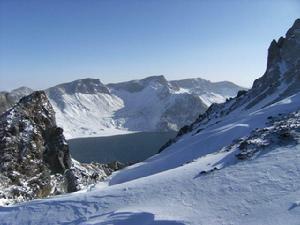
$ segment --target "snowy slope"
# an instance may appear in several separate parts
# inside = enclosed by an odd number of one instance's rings
[[[213,103],[219,103],[224,102],[227,98],[236,96],[237,92],[243,88],[229,82],[220,82],[214,83],[200,78],[172,81],[168,81],[162,76],[152,76],[144,79],[112,84],[104,85],[97,79],[84,79],[58,85],[45,90],[55,110],[58,124],[64,128],[65,134],[68,139],[73,138],[95,136],[108,136],[133,132],[150,131],[178,131],[183,125],[188,124],[194,121],[200,113]],[[8,92],[0,92],[0,113],[5,111],[14,104],[22,97],[29,94],[34,90],[24,87]]]
[[[262,77],[254,81],[252,89],[242,95],[221,104],[212,105],[204,114],[200,115],[196,121],[186,128],[182,135],[178,135],[171,145],[164,150],[161,154],[153,157],[147,161],[125,170],[117,174],[111,179],[110,183],[115,184],[150,175],[170,169],[175,168],[207,154],[218,151],[222,148],[231,144],[236,140],[250,134],[250,132],[256,129],[265,127],[269,117],[284,113],[294,112],[300,109],[300,74],[299,70],[300,54],[300,20],[297,20],[293,26],[287,33],[285,38],[280,38],[278,42],[274,41],[272,42],[268,51],[268,63],[266,72]],[[282,69],[282,62],[285,62],[285,69]]]
[[[294,225],[299,224],[300,216],[299,196],[300,192],[300,167],[299,163],[300,155],[299,135],[300,121],[300,116],[299,112],[288,117],[279,118],[280,126],[289,125],[294,127],[294,131],[298,130],[296,137],[296,143],[290,142],[284,146],[271,145],[263,149],[263,153],[251,160],[243,161],[238,161],[235,155],[238,150],[233,146],[227,151],[217,152],[200,157],[191,162],[175,168],[121,184],[108,186],[108,183],[101,183],[85,192],[77,193],[47,200],[39,200],[13,207],[1,208],[0,217],[3,224],[109,224],[132,225],[155,224],[159,225],[206,224],[214,225],[225,224],[237,225],[246,224],[285,224]],[[273,124],[269,126],[270,132],[278,125]],[[222,137],[222,133],[217,133],[215,137]],[[287,108],[294,103],[292,98]],[[179,158],[183,153],[175,153]]]
[[[250,134],[250,132],[256,129],[265,127],[269,117],[285,113],[293,112],[300,109],[300,94],[298,93],[266,108],[247,112],[243,114],[234,114],[225,118],[217,123],[212,124],[203,129],[201,132],[197,133],[197,129],[183,136],[175,143],[161,153],[143,162],[128,168],[119,173],[117,173],[110,179],[110,184],[116,184],[147,176],[178,167],[190,162],[198,158],[218,151],[231,144],[236,140],[244,137]]]
[[[239,87],[233,84],[229,87],[226,83],[216,84],[206,81],[197,89],[195,85],[180,87],[181,81],[176,81],[169,82],[162,76],[154,76],[139,80],[134,80],[120,83],[104,85],[97,79],[89,79],[77,80],[69,83],[58,85],[47,90],[48,96],[55,110],[58,124],[63,127],[67,138],[72,138],[92,136],[105,136],[143,131],[163,131],[178,130],[184,125],[192,122],[213,102],[223,102],[226,98],[235,96]],[[195,79],[198,83],[203,79]]]
[[[89,94],[75,93],[72,95],[68,95],[66,94],[62,95],[63,100],[65,105],[62,111],[58,103],[51,98],[51,103],[56,113],[57,123],[64,127],[63,128],[67,138],[83,137],[90,136],[95,136],[99,135],[104,136],[110,136],[108,135],[127,133],[125,129],[118,129],[120,126],[117,121],[114,120],[113,115],[116,111],[124,107],[124,103],[121,99],[114,95],[100,93],[96,94]]]
[[[177,86],[183,91],[200,96],[201,100],[208,106],[209,106],[214,103],[221,103],[225,102],[227,98],[235,97],[239,90],[246,90],[246,88],[241,87],[231,82],[226,81],[218,82],[211,82],[211,81],[199,78],[190,78],[192,79],[173,80],[169,82],[173,85]]]

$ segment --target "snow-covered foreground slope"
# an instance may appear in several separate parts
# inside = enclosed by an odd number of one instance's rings
[[[107,136],[132,132],[149,131],[177,131],[184,125],[193,122],[200,113],[204,112],[211,103],[217,103],[224,102],[227,97],[233,97],[242,88],[229,82],[215,83],[200,79],[190,79],[184,82],[178,81],[169,82],[162,76],[154,76],[139,80],[134,80],[120,83],[104,85],[97,79],[89,79],[77,80],[69,83],[63,84],[47,89],[47,94],[55,110],[58,124],[64,128],[65,134],[68,139],[73,138],[93,136]],[[202,85],[196,88],[194,83],[196,82]]]
[[[45,200],[38,200],[28,203],[12,207],[0,208],[0,218],[3,224],[100,224],[133,225],[154,224],[161,225],[204,224],[217,225],[224,224],[239,225],[244,224],[263,225],[286,224],[293,225],[299,224],[300,218],[300,163],[300,146],[298,137],[295,142],[291,142],[284,146],[272,145],[264,149],[263,154],[250,160],[238,162],[234,155],[237,150],[209,154],[199,158],[190,163],[146,177],[115,185],[100,184],[88,191]],[[299,130],[299,112],[296,116]],[[228,165],[220,170],[224,164]],[[270,130],[274,129],[270,125]]]

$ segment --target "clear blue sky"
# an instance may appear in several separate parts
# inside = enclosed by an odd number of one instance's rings
[[[267,48],[272,40],[284,35],[295,19],[300,17],[300,0],[294,0],[112,0],[19,0],[0,0],[0,90],[9,90],[23,85],[35,88],[45,88],[63,82],[86,77],[100,78],[104,83],[128,80],[163,74],[169,79],[176,79],[192,77],[201,77],[214,81],[229,80],[244,86],[251,86],[253,80],[262,75],[266,68]]]

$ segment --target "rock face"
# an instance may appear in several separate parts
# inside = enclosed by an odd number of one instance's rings
[[[300,20],[298,19],[290,29],[287,33],[285,38],[281,37],[277,42],[273,40],[268,50],[268,54],[267,69],[265,73],[261,78],[256,80],[253,84],[251,91],[248,95],[248,99],[253,100],[245,107],[249,108],[253,106],[262,100],[262,99],[275,93],[279,95],[274,96],[272,103],[282,99],[300,90],[300,57],[299,53],[300,49]]]
[[[255,108],[263,108],[268,106],[273,103],[277,102],[300,91],[300,19],[297,19],[293,25],[286,34],[286,37],[282,37],[277,41],[272,41],[268,50],[268,55],[267,68],[263,76],[255,80],[250,90],[225,103],[217,105],[215,104],[210,107],[205,114],[201,115],[197,121],[206,120],[215,117],[222,117],[238,109],[243,110],[243,111]]]
[[[103,165],[96,164],[90,165],[83,165],[71,159],[68,145],[64,137],[62,128],[56,126],[55,113],[46,95],[43,91],[37,91],[23,98],[12,108],[0,116],[0,141],[0,197],[2,205],[36,198],[40,198],[66,192],[76,191],[84,186],[101,179],[111,172],[109,168]]]
[[[162,151],[180,138],[184,134],[196,130],[197,134],[207,127],[218,123],[228,116],[238,116],[243,113],[250,113],[256,110],[265,108],[287,97],[291,96],[300,92],[300,19],[297,19],[293,25],[288,31],[285,37],[281,37],[278,41],[273,40],[270,45],[268,51],[267,68],[263,76],[255,80],[250,90],[246,91],[245,90],[238,92],[237,97],[230,99],[223,103],[219,104],[212,104],[205,113],[201,114],[192,124],[184,127],[184,130],[180,130],[176,138],[171,140],[159,150]]]

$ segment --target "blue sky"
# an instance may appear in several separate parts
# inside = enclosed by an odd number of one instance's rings
[[[168,79],[177,79],[193,77],[200,77],[214,81],[229,80],[244,86],[251,86],[254,79],[262,75],[266,68],[267,49],[271,41],[284,35],[295,19],[300,17],[300,1],[294,0],[160,0],[35,0],[0,0],[0,90],[9,90],[23,85],[38,89],[48,87],[59,83],[87,77],[100,78],[104,83],[121,81],[142,78],[147,76],[164,74]]]

